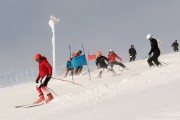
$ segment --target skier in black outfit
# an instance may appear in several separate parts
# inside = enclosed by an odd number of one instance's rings
[[[173,43],[171,47],[173,47],[174,52],[178,52],[179,49],[178,48],[179,44],[178,44],[176,39],[174,43]]]
[[[102,73],[104,69],[108,69],[108,65],[106,64],[107,61],[109,64],[109,59],[107,57],[103,56],[102,57],[102,52],[100,51],[98,51],[97,54],[98,57],[96,59],[96,63],[97,69],[100,69],[100,71],[98,75],[98,77],[101,77]],[[111,71],[114,73],[115,73],[113,70]],[[105,61],[106,61],[106,62],[105,62]]]
[[[153,62],[154,62],[156,66],[162,65],[158,60],[159,55],[160,57],[160,50],[158,46],[157,40],[153,38],[151,34],[148,34],[146,38],[150,41],[151,47],[151,49],[148,55],[149,55],[148,61],[147,61],[150,67],[154,66]],[[153,54],[151,57],[152,52]]]
[[[135,61],[136,57],[137,52],[136,54],[136,48],[135,50],[134,45],[131,45],[131,48],[129,50],[130,62]]]

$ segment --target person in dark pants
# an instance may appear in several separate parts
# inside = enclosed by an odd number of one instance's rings
[[[109,59],[107,57],[103,56],[101,51],[98,51],[97,54],[98,57],[96,59],[96,63],[97,69],[101,70],[100,71],[98,75],[99,79],[101,77],[102,73],[104,70],[104,69],[108,69],[108,65],[105,63],[108,62],[109,64]],[[113,69],[111,70],[114,75],[116,75],[115,71]]]
[[[154,38],[153,38],[151,34],[148,34],[146,37],[148,41],[149,39],[151,46],[150,52],[148,53],[149,57],[147,63],[148,61],[149,66],[151,67],[156,65],[157,66],[162,66],[162,65],[158,60],[159,55],[160,57],[160,49],[159,49],[157,40]],[[152,52],[153,54],[151,57]]]
[[[36,54],[35,57],[35,61],[38,62],[39,72],[39,73],[35,81],[38,85],[37,84],[36,88],[39,94],[39,99],[33,103],[40,103],[44,101],[47,103],[52,100],[53,100],[53,97],[51,93],[48,89],[47,86],[49,81],[50,81],[52,74],[52,68],[48,61],[47,62],[47,58],[43,56],[40,55],[42,54]],[[47,96],[47,98],[45,101],[45,96]]]
[[[122,63],[121,64],[122,60],[121,56],[120,58],[115,52],[114,54],[114,50],[109,50],[109,53],[108,58],[110,62],[110,66],[112,70],[114,65],[118,65],[125,69],[129,69]],[[116,58],[119,59],[121,62],[120,62],[116,61]]]
[[[84,66],[80,66],[76,67],[74,71],[75,75],[80,75],[82,71],[83,67]],[[73,57],[76,57],[81,55],[82,53],[82,51],[80,49],[78,52],[73,54]]]
[[[136,48],[135,50],[134,45],[131,45],[131,48],[129,50],[130,62],[135,61],[136,57],[137,52],[136,54]]]
[[[71,63],[71,59],[70,57],[66,63],[66,73],[64,77],[65,79],[68,75],[69,71],[71,71],[71,75],[73,75],[73,72],[74,68],[73,68]]]
[[[178,52],[179,48],[178,50],[179,44],[178,45],[177,40],[175,40],[175,41],[172,45],[171,47],[173,47],[174,52]]]

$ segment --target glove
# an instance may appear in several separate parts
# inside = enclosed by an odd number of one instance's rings
[[[123,61],[121,58],[121,63]]]
[[[39,83],[39,79],[37,79],[36,78],[35,83]]]
[[[51,78],[53,76],[50,74],[46,76],[48,77],[46,78]]]

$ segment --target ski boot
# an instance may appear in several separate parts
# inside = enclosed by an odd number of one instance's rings
[[[40,96],[39,94],[39,99],[33,103],[37,104],[42,102],[45,101],[44,96],[42,93]]]
[[[47,100],[45,102],[47,103],[53,100],[54,98],[50,92],[47,96]]]

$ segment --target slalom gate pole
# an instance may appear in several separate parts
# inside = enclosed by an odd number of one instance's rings
[[[72,76],[72,79],[74,84],[74,78],[73,77],[74,72],[73,69],[71,68],[71,76]],[[71,52],[71,48],[69,44],[70,59],[71,58],[71,54],[73,53]],[[71,65],[72,65],[72,64]],[[72,66],[71,66],[72,67]]]
[[[62,81],[71,83],[79,86],[84,86],[78,83],[73,82],[68,80],[65,80],[60,78],[56,78],[52,77],[54,79]]]
[[[88,63],[87,65],[89,76],[90,81],[91,79],[89,67]],[[82,48],[85,55],[85,53],[84,48],[82,43]]]

